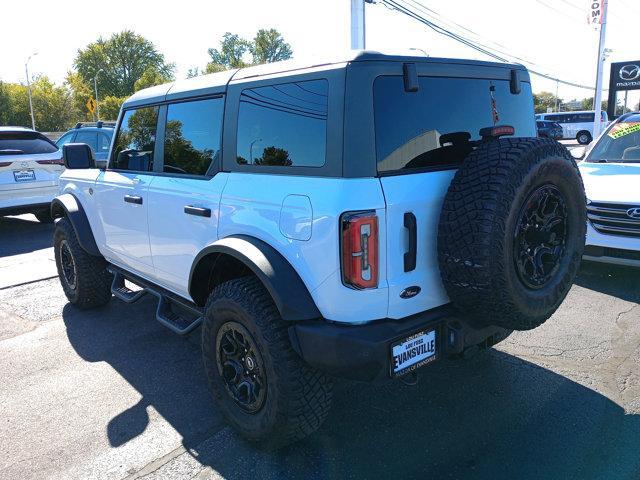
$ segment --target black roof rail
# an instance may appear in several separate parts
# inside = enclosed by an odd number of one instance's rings
[[[115,121],[99,121],[95,122],[77,122],[74,128],[77,129],[84,127],[93,127],[102,128],[103,126],[110,127],[115,127],[116,123]]]

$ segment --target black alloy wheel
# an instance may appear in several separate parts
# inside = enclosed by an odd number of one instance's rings
[[[68,243],[65,239],[60,242],[60,260],[63,279],[71,290],[75,290],[77,286],[76,280],[77,278],[77,274],[75,262]]]
[[[247,413],[254,413],[259,411],[263,406],[266,396],[267,385],[264,364],[254,341],[247,329],[239,323],[231,321],[224,324],[219,329],[216,340],[217,361],[218,371],[224,382],[225,387],[228,393],[239,407]]]
[[[532,289],[539,289],[545,286],[554,276],[558,271],[566,251],[567,227],[567,204],[561,192],[553,185],[548,184],[538,188],[529,195],[522,208],[515,228],[513,254],[518,276],[526,287]]]

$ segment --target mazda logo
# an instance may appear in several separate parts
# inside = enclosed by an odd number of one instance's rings
[[[627,216],[634,219],[640,219],[640,207],[635,207],[637,208],[631,208],[627,210]]]
[[[629,81],[634,81],[640,77],[640,65],[631,64],[630,65],[626,65],[621,68],[619,72],[619,75],[622,80]]]

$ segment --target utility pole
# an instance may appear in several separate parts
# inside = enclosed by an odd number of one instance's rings
[[[30,112],[32,123],[32,129],[34,130],[36,129],[35,125],[35,121],[32,100],[32,94],[30,85],[30,81],[28,67],[29,60],[34,56],[38,54],[38,52],[34,52],[33,54],[28,57],[25,63],[25,68],[27,83],[28,91],[28,95],[30,108]]]
[[[596,85],[594,99],[594,108],[595,112],[593,130],[593,138],[595,139],[599,136],[601,129],[601,124],[602,88],[602,84],[603,66],[605,58],[605,40],[608,11],[608,0],[603,0],[602,5],[602,17],[600,28],[600,33],[598,51]]]
[[[558,112],[559,110],[559,97],[558,99],[559,91],[559,82],[557,79],[556,84],[556,102],[555,111]]]
[[[365,30],[365,0],[351,0],[351,49],[365,49],[365,37],[366,39]]]
[[[98,95],[97,82],[97,78],[98,74],[104,71],[103,69],[99,69],[96,73],[94,77],[94,86],[96,105],[96,109],[97,113],[96,117],[98,122],[100,119],[99,102]]]

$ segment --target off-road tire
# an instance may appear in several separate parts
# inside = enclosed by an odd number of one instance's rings
[[[102,306],[109,302],[112,296],[111,287],[113,276],[107,269],[107,263],[103,258],[88,254],[80,245],[74,230],[69,220],[64,217],[57,221],[54,236],[54,251],[56,264],[60,281],[65,294],[70,303],[82,309],[88,309]],[[72,257],[75,268],[75,284],[70,286],[63,271],[61,256],[61,247],[65,243]]]
[[[53,223],[53,218],[49,210],[45,209],[46,210],[42,210],[35,212],[34,211],[34,215],[40,223],[43,223],[48,224]]]
[[[269,294],[257,278],[250,276],[225,282],[214,289],[208,298],[202,330],[202,346],[204,366],[215,401],[229,423],[247,440],[260,443],[265,448],[276,449],[304,438],[318,429],[325,419],[330,409],[333,385],[330,378],[306,365],[291,347],[287,329],[289,325],[282,320]],[[244,411],[228,391],[218,368],[216,341],[220,328],[231,321],[239,323],[249,332],[261,358],[266,378],[266,396],[259,411],[251,413]]]
[[[586,232],[586,202],[582,180],[574,160],[564,146],[553,140],[534,138],[494,139],[478,146],[465,160],[452,181],[444,201],[438,232],[438,253],[441,276],[450,299],[461,315],[476,325],[495,325],[514,330],[527,330],[537,327],[552,315],[567,295],[581,262]],[[518,253],[515,237],[524,203],[530,201],[532,193],[548,185],[557,190],[565,202],[565,248],[548,281],[538,288],[527,286],[518,270],[514,256]]]

